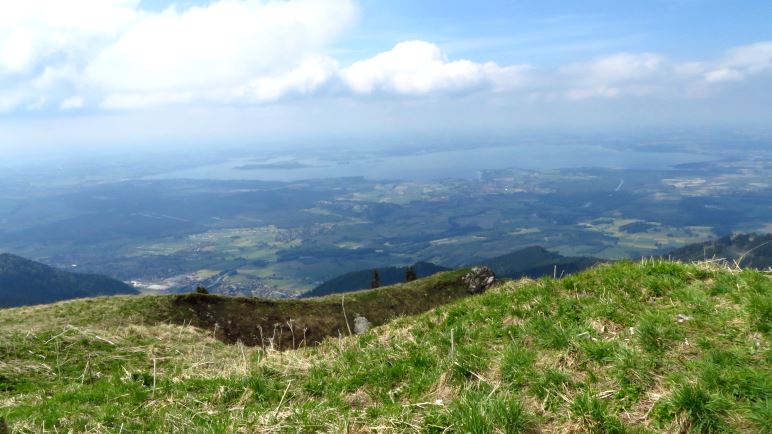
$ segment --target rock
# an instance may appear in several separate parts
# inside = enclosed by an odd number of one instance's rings
[[[678,314],[676,317],[676,321],[679,323],[682,323],[686,321],[691,320],[691,317],[682,314]]]
[[[463,282],[467,284],[467,291],[472,294],[476,294],[483,293],[491,287],[492,287],[496,280],[495,273],[490,268],[483,266],[473,267],[469,273],[463,277]]]
[[[358,315],[354,319],[354,334],[359,335],[366,333],[372,325],[364,316]]]

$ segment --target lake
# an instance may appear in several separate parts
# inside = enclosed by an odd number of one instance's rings
[[[310,179],[349,177],[362,177],[375,180],[393,179],[410,180],[427,180],[449,178],[476,179],[483,170],[515,168],[535,170],[587,167],[622,169],[666,169],[679,164],[709,161],[717,159],[709,155],[675,152],[645,152],[599,146],[541,145],[515,145],[511,146],[497,146],[385,156],[375,154],[361,158],[341,158],[333,160],[314,155],[303,157],[286,156],[235,158],[222,162],[174,171],[152,176],[146,179],[193,179],[291,181]]]

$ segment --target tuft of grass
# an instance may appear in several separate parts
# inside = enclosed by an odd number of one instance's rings
[[[500,370],[502,378],[511,388],[520,388],[527,384],[534,375],[534,364],[536,360],[536,353],[515,343],[506,347],[502,358]]]
[[[469,344],[458,348],[451,358],[453,366],[452,371],[452,378],[459,381],[465,381],[474,378],[480,378],[481,374],[484,374],[489,362],[489,358],[485,349],[481,344]]]
[[[534,426],[534,416],[528,413],[520,401],[508,394],[492,394],[486,390],[474,389],[466,389],[454,403],[450,410],[448,421],[454,432],[469,434],[488,434],[497,433],[516,434],[526,432]]]
[[[698,433],[703,433],[707,434],[730,431],[724,421],[730,405],[726,399],[719,395],[709,393],[701,384],[685,384],[679,388],[662,404],[658,410],[660,417],[667,421],[672,421],[680,418],[681,432]]]
[[[587,358],[598,363],[605,364],[612,362],[614,360],[619,349],[619,344],[614,341],[608,341],[593,339],[585,339],[578,345],[585,354]]]
[[[587,391],[579,395],[572,403],[570,408],[572,415],[578,418],[584,430],[593,433],[621,434],[630,432],[620,420],[617,416],[611,415],[606,402],[596,396],[591,392]]]
[[[559,370],[548,368],[542,374],[537,376],[533,381],[528,391],[539,399],[543,404],[546,409],[551,410],[555,409],[566,400],[565,395],[572,384],[571,376],[567,373]]]
[[[643,349],[652,353],[661,353],[668,349],[676,341],[681,339],[682,335],[679,329],[674,315],[670,314],[666,311],[658,310],[650,310],[642,315],[637,329],[639,342]]]
[[[611,374],[619,386],[618,394],[620,398],[632,403],[637,402],[644,394],[648,390],[654,385],[654,375],[656,367],[656,363],[654,359],[647,354],[642,353],[634,349],[625,349],[617,354],[617,357],[611,368]]]

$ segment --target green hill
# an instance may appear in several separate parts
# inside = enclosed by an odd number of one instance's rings
[[[560,279],[511,281],[478,296],[462,297],[421,314],[403,317],[356,337],[342,331],[319,344],[286,351],[229,344],[220,331],[229,321],[216,308],[195,310],[195,300],[227,303],[233,299],[212,296],[106,297],[0,311],[0,414],[15,432],[109,432],[453,432],[460,433],[573,432],[613,433],[674,432],[769,432],[772,379],[770,341],[772,326],[772,276],[759,271],[724,268],[712,263],[690,265],[655,260],[606,264]],[[393,291],[407,297],[410,290],[428,294],[435,285],[451,292],[462,272],[442,274],[397,287],[346,295],[345,304],[349,317],[353,315],[356,296],[365,295],[362,303]],[[338,303],[340,296],[297,301],[280,306],[298,322],[317,317],[316,303]],[[409,300],[429,300],[423,295]]]
[[[360,270],[344,274],[329,280],[302,295],[304,297],[317,297],[336,293],[349,292],[370,288],[373,270]],[[397,284],[405,281],[407,267],[384,267],[378,269],[381,284],[384,286]],[[414,265],[416,273],[419,278],[427,277],[443,271],[447,271],[450,269],[427,262],[419,262]]]
[[[527,277],[535,278],[554,275],[559,276],[574,273],[590,267],[602,261],[601,259],[588,257],[566,257],[537,246],[532,246],[507,254],[481,261],[482,264],[489,267],[500,277],[514,278]]]
[[[0,254],[0,306],[15,306],[48,303],[62,300],[103,295],[128,294],[138,294],[137,290],[121,281],[100,275],[73,273],[59,270],[37,262],[9,254]]]
[[[499,278],[518,278],[525,277],[536,278],[555,275],[562,276],[583,270],[604,261],[598,258],[584,257],[566,257],[537,246],[533,246],[518,250],[511,253],[479,261],[479,264],[469,265],[486,265],[493,269]],[[323,283],[312,290],[301,296],[310,297],[362,290],[370,287],[372,275],[372,270],[359,270],[338,276]],[[378,269],[380,274],[381,282],[386,285],[404,282],[406,267],[388,267]],[[415,265],[418,277],[425,277],[448,269],[431,263],[420,262]]]
[[[468,265],[485,265],[491,268],[498,277],[514,279],[523,277],[538,278],[548,276],[561,276],[579,272],[607,260],[593,257],[566,257],[538,246],[531,246],[506,254],[482,260],[477,264]],[[733,234],[708,242],[690,244],[667,253],[662,257],[687,262],[715,259],[721,259],[729,261],[742,261],[741,266],[763,270],[772,267],[772,234]],[[309,297],[354,291],[369,288],[373,270],[359,270],[328,280],[302,296]],[[385,284],[394,284],[404,280],[405,268],[390,267],[379,270]],[[418,263],[420,277],[424,277],[446,269],[430,263]],[[638,228],[639,224],[635,223],[627,226]]]

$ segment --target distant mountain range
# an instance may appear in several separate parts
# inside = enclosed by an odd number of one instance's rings
[[[535,278],[555,274],[559,276],[581,271],[604,260],[588,257],[567,257],[547,250],[538,246],[532,246],[510,253],[485,260],[468,266],[483,265],[490,267],[499,277],[516,279],[523,277],[530,277]],[[373,270],[368,269],[350,272],[326,281],[310,291],[304,293],[301,297],[313,297],[339,293],[350,292],[370,288]],[[405,274],[408,267],[387,267],[378,269],[382,285],[391,285],[405,281]],[[415,266],[418,277],[425,277],[450,269],[428,262],[418,262]]]
[[[48,303],[67,299],[120,294],[139,294],[137,290],[123,282],[103,275],[74,273],[57,269],[44,264],[9,254],[0,254],[0,307],[7,307]],[[719,258],[738,262],[741,266],[768,270],[772,265],[772,234],[733,234],[711,241],[688,245],[672,251],[662,257],[686,262]],[[523,277],[563,276],[581,271],[606,260],[592,257],[566,257],[538,246],[533,246],[468,265],[485,265],[493,269],[498,277],[515,279]],[[302,297],[317,297],[332,294],[357,291],[370,288],[373,270],[367,269],[350,272],[331,279],[302,295]],[[407,267],[393,267],[378,268],[381,286],[404,282]],[[418,262],[414,266],[418,278],[427,277],[450,269],[428,262]]]
[[[535,278],[554,275],[558,277],[583,270],[605,260],[591,257],[566,257],[538,246],[532,246],[511,253],[480,261],[481,265],[489,266],[499,277],[516,279],[523,277]]]
[[[137,290],[121,281],[103,275],[73,273],[61,270],[11,254],[0,254],[0,307],[7,307],[49,303],[62,300],[105,295],[128,294],[138,294]]]
[[[547,276],[561,276],[578,272],[607,260],[593,257],[566,257],[538,246],[531,246],[503,255],[483,260],[471,265],[484,265],[490,267],[498,277],[515,279],[524,277],[537,278]],[[772,234],[733,234],[711,241],[692,244],[674,250],[661,257],[687,262],[717,258],[741,262],[740,266],[761,269],[772,267]],[[354,291],[369,288],[373,270],[359,270],[342,275],[327,281],[302,296],[307,297]],[[389,275],[388,285],[404,281],[406,267],[390,267],[379,270],[383,282],[385,273]],[[423,273],[418,273],[421,278],[447,269],[438,265],[421,262]]]

